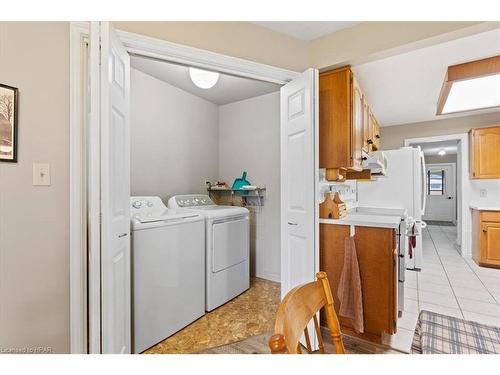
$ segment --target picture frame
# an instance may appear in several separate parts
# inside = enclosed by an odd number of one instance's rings
[[[0,84],[0,162],[9,162],[16,163],[18,154],[18,88],[2,84]]]

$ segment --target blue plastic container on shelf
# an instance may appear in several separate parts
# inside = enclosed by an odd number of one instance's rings
[[[240,190],[242,186],[251,185],[249,181],[245,178],[247,177],[247,173],[248,172],[244,171],[241,178],[236,178],[233,183],[232,188],[234,190]],[[236,192],[239,193],[241,195],[245,193],[246,191],[247,190],[242,190],[242,193]]]

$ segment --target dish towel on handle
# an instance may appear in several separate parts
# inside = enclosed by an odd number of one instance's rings
[[[363,308],[363,303],[361,281],[358,259],[355,244],[354,237],[348,236],[345,240],[344,262],[337,293],[340,301],[339,315],[353,320],[354,328],[359,333],[364,333]]]
[[[409,240],[408,247],[409,258],[412,259],[413,257],[413,250],[416,246],[416,242],[417,240],[415,232],[416,227],[414,223],[411,230],[411,235],[408,236]]]

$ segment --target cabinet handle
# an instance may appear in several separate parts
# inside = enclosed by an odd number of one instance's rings
[[[128,235],[128,233],[123,233],[119,235],[118,234],[118,238],[122,238]]]

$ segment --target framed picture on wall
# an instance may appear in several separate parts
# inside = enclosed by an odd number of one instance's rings
[[[17,143],[18,127],[17,123],[18,96],[18,88],[0,84],[0,162],[17,162]]]

